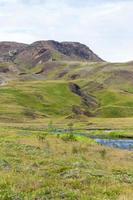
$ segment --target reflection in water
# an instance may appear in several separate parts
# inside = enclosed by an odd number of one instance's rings
[[[110,147],[118,148],[123,149],[132,150],[133,152],[133,140],[127,140],[123,139],[119,140],[120,139],[116,140],[118,139],[115,140],[111,139],[95,139],[96,142],[103,145]]]

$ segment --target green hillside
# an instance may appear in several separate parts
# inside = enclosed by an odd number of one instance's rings
[[[104,117],[133,117],[133,69],[132,64],[128,63],[123,64],[100,62],[86,62],[64,61],[59,62],[56,61],[52,62],[47,62],[43,65],[38,65],[29,69],[27,68],[18,68],[18,74],[7,69],[9,68],[10,62],[3,65],[2,69],[6,68],[7,72],[1,75],[3,85],[0,88],[0,120],[9,120],[22,121],[28,119],[30,120],[44,118],[50,118],[61,117],[66,118],[68,117],[73,118],[77,117],[77,112],[79,118],[83,116]],[[72,92],[69,85],[71,83],[75,84],[80,88],[81,96],[75,92]]]
[[[31,119],[52,117],[59,117],[63,116],[66,117],[72,114],[72,110],[73,106],[77,106],[82,107],[81,102],[81,98],[77,95],[71,92],[70,90],[67,82],[59,81],[27,81],[29,82],[25,82],[13,83],[7,86],[1,87],[0,90],[0,116],[1,120],[8,119],[12,120],[19,121],[23,120],[27,118]]]

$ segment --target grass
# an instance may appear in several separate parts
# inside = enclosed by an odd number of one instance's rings
[[[72,109],[74,105],[81,106],[82,108],[80,97],[71,92],[69,88],[68,83],[60,81],[54,82],[39,81],[35,81],[29,82],[31,81],[23,83],[21,82],[13,84],[8,86],[2,87],[0,89],[0,96],[1,94],[0,102],[0,118],[5,120],[5,118],[12,120],[21,121],[25,120],[27,118],[32,119],[44,117],[54,117],[67,116],[71,114],[72,114]]]
[[[132,152],[124,151],[106,148],[96,144],[92,140],[82,138],[78,136],[76,141],[65,141],[60,137],[47,133],[46,138],[42,141],[38,140],[38,135],[47,132],[39,126],[37,130],[31,128],[29,129],[23,126],[23,129],[19,128],[15,128],[15,124],[10,127],[3,126],[0,130],[0,200],[11,200],[18,199],[22,200],[49,199],[60,199],[73,200],[78,199],[85,200],[83,199],[92,200],[102,200],[106,199],[111,200],[119,200],[123,199],[130,200],[133,198],[132,191],[133,183]]]
[[[84,134],[82,135],[92,137],[102,138],[106,139],[104,138],[111,139],[125,139],[123,138],[128,139],[133,139],[133,130],[108,130],[110,131],[106,130],[98,130],[94,131],[84,131]]]
[[[125,117],[132,117],[133,115],[133,96],[128,93],[125,94],[123,91],[123,93],[118,90],[113,90],[109,89],[111,90],[104,90],[100,92],[99,91],[96,95],[99,100],[100,104],[100,106],[96,111],[98,114],[99,115],[103,117],[110,117],[114,118]]]

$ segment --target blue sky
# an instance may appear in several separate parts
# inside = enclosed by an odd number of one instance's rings
[[[105,60],[114,62],[119,61],[121,62],[126,61],[133,60],[133,0],[0,0],[0,41],[16,41],[20,42],[31,43],[38,40],[45,40],[50,39],[60,41],[77,41],[83,43],[87,45],[95,52]]]

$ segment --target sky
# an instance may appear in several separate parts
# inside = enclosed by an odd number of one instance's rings
[[[90,47],[93,51],[106,61],[117,62],[123,62],[133,60],[133,0],[0,0],[0,41],[14,41],[26,43],[31,43],[35,41],[42,40],[70,41],[80,42],[85,44]]]

